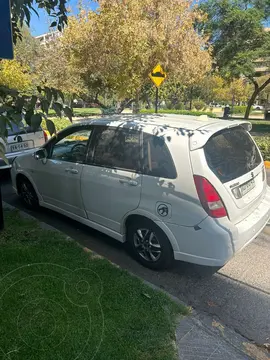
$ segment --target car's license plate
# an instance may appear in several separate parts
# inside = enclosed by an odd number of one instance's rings
[[[253,189],[255,186],[255,180],[253,179],[249,181],[241,186],[240,187],[240,191],[242,195],[243,196]]]
[[[23,141],[25,142],[20,142],[10,145],[10,148],[11,152],[16,152],[18,151],[25,150],[32,147],[32,141]]]

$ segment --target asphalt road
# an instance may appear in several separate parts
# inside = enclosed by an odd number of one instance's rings
[[[203,311],[209,314],[217,316],[222,322],[231,327],[247,338],[261,344],[270,342],[270,224],[264,229],[263,233],[225,266],[214,274],[210,272],[208,268],[180,262],[176,263],[173,269],[163,272],[155,272],[143,267],[136,262],[126,253],[123,245],[102,234],[52,211],[44,209],[39,212],[29,212],[36,218],[53,226],[99,254],[105,257],[124,268],[167,291],[193,307],[198,311]],[[6,176],[2,181],[2,193],[4,201],[19,208],[24,209],[11,187],[9,176]],[[268,173],[268,182],[270,185],[270,173]]]

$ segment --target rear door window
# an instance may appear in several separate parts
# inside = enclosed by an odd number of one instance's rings
[[[247,132],[241,127],[234,127],[236,128],[227,129],[220,131],[210,138],[204,147],[205,156],[209,167],[219,179],[223,183],[231,181],[255,169],[262,161],[260,154],[254,142]]]
[[[163,137],[160,137],[145,133],[143,135],[143,144],[144,164],[143,168],[146,175],[158,177],[171,179],[175,179],[177,175],[176,171],[171,155]]]

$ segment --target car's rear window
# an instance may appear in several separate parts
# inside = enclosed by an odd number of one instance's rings
[[[210,138],[204,147],[205,156],[209,167],[221,181],[223,183],[233,180],[255,169],[262,161],[260,154],[254,142],[247,132],[241,127],[237,127],[229,129],[223,130],[217,133]]]
[[[10,127],[7,128],[8,132],[8,136],[19,135],[27,133],[31,133],[35,132],[42,131],[41,127],[34,131],[32,127],[28,126],[24,121],[18,124],[12,123],[11,122],[12,128]]]

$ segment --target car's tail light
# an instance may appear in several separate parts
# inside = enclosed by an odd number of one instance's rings
[[[194,175],[194,180],[198,195],[202,205],[207,214],[212,217],[215,218],[225,217],[228,216],[226,209],[221,198],[216,190],[210,182],[202,176]]]
[[[44,130],[43,133],[45,142],[47,142],[48,138],[48,136],[46,132]]]

